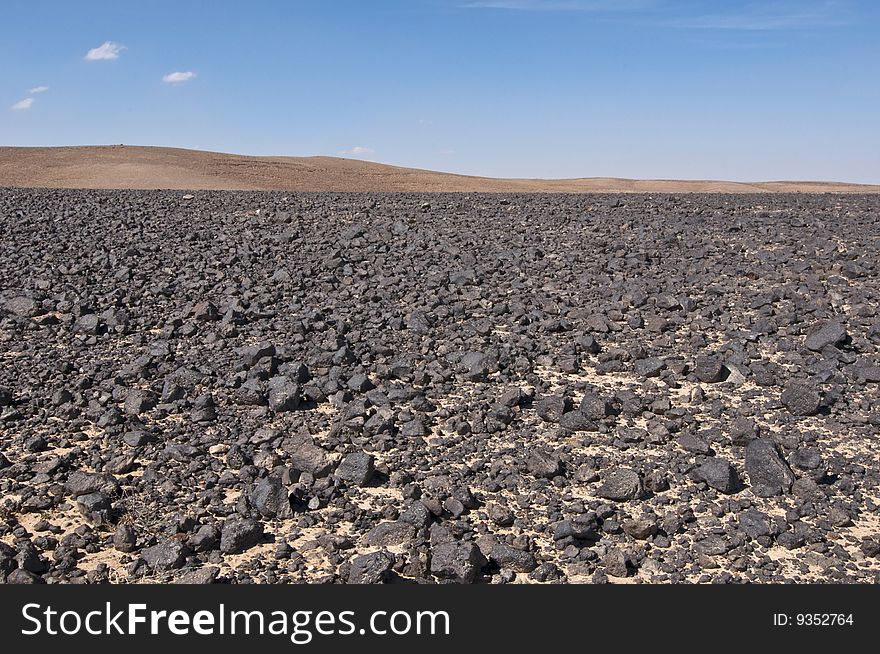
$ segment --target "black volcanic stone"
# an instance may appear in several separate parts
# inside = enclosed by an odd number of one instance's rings
[[[381,523],[368,532],[364,538],[364,544],[374,546],[393,546],[403,544],[411,540],[415,532],[414,525],[403,520],[398,521]]]
[[[156,406],[157,400],[155,394],[150,391],[139,389],[133,389],[128,392],[124,406],[124,410],[127,415],[133,416],[137,416],[152,409]]]
[[[845,329],[839,321],[835,320],[831,320],[812,329],[807,335],[805,341],[805,346],[810,350],[819,352],[829,345],[837,345],[843,342],[847,339],[847,334]]]
[[[388,553],[383,551],[378,551],[371,553],[358,556],[353,558],[350,563],[350,571],[347,579],[347,583],[352,584],[374,584],[386,582],[394,562],[394,557]]]
[[[184,544],[176,540],[167,540],[145,549],[141,553],[141,557],[154,571],[165,571],[180,568],[184,564],[187,551]]]
[[[374,473],[374,457],[364,452],[355,452],[345,456],[340,463],[335,472],[336,476],[350,484],[357,486],[363,486],[369,483]]]
[[[529,453],[526,460],[526,466],[529,474],[539,477],[551,478],[557,475],[560,470],[560,465],[557,457],[544,451],[535,449]]]
[[[781,455],[778,448],[774,442],[764,437],[753,441],[745,449],[745,467],[753,492],[760,496],[773,496],[788,492],[795,480],[794,475],[786,462]]]
[[[473,583],[487,562],[485,557],[474,543],[466,542],[451,542],[438,545],[432,548],[431,555],[430,572],[438,578],[452,580],[462,583]]]
[[[638,473],[630,469],[625,469],[621,468],[610,472],[603,477],[602,484],[595,493],[600,497],[616,501],[626,501],[635,500],[641,497],[644,491],[641,478]]]
[[[7,300],[4,307],[7,312],[19,318],[29,318],[35,316],[38,311],[38,306],[36,301],[32,298],[24,296],[18,296]]]
[[[780,399],[783,405],[793,416],[808,416],[815,415],[821,407],[822,399],[820,392],[812,382],[798,380],[793,380],[786,385],[781,394]]]
[[[611,414],[611,410],[606,400],[594,393],[586,393],[579,404],[579,411],[588,419],[592,421],[598,421],[602,420]]]
[[[741,486],[738,474],[733,466],[727,461],[721,458],[713,457],[706,461],[696,469],[696,474],[699,479],[703,481],[712,488],[724,494],[729,494],[737,492]]]
[[[274,378],[269,382],[268,405],[271,410],[279,413],[296,410],[300,404],[301,396],[301,390],[298,384],[285,377]]]
[[[103,493],[107,495],[117,495],[120,489],[119,484],[113,476],[108,474],[94,473],[90,473],[78,471],[73,471],[68,476],[65,486],[66,491],[73,497],[95,493]]]
[[[561,396],[550,396],[539,399],[535,404],[535,411],[540,418],[547,422],[559,422],[565,412],[569,407],[569,401],[565,398]]]
[[[498,543],[492,547],[489,560],[500,567],[526,573],[533,571],[538,566],[534,556],[529,552],[518,550],[508,545],[502,543]]]
[[[225,554],[235,554],[240,553],[257,544],[262,540],[264,532],[262,525],[256,521],[234,513],[226,519],[222,528],[220,542],[220,551]]]
[[[319,477],[328,473],[331,466],[331,461],[326,450],[308,441],[304,441],[297,444],[290,445],[287,449],[290,464],[294,469],[312,474]]]
[[[292,517],[293,513],[287,488],[283,484],[281,478],[276,475],[271,475],[256,482],[249,495],[250,503],[263,517],[284,519]]]
[[[774,532],[774,526],[772,521],[768,515],[756,510],[749,510],[739,514],[739,526],[746,534],[752,538],[758,538],[764,536],[771,536]]]
[[[657,377],[666,366],[665,362],[659,358],[654,357],[650,358],[637,360],[633,365],[633,369],[636,374],[643,377]]]
[[[723,363],[719,358],[711,356],[698,356],[695,361],[694,372],[700,381],[706,383],[717,383],[723,381],[727,375],[727,370]]]
[[[13,404],[13,396],[12,391],[7,388],[0,387],[0,407],[5,407],[9,406]]]

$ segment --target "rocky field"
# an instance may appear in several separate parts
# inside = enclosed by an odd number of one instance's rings
[[[880,239],[880,197],[851,195],[353,195],[240,192],[31,191],[7,189],[0,192],[0,576],[8,583],[186,582],[269,583],[477,582],[481,583],[877,582],[880,578]]]

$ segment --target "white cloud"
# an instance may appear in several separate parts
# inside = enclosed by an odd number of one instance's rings
[[[45,92],[49,90],[49,86],[38,86],[33,88],[29,89],[29,94],[36,94]]]
[[[347,150],[341,152],[339,153],[343,155],[360,156],[364,156],[374,154],[375,152],[374,150],[368,147],[359,146],[355,146]]]
[[[89,50],[84,58],[89,61],[108,60],[113,60],[117,59],[122,51],[127,47],[108,40],[98,47]]]
[[[191,71],[186,71],[184,72],[173,72],[163,76],[162,80],[163,82],[175,84],[182,83],[189,81],[196,77],[196,73]]]
[[[34,99],[29,97],[21,100],[12,105],[11,110],[21,111],[30,109],[34,102]]]

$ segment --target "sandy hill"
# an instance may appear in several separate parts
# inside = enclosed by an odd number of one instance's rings
[[[350,159],[330,157],[257,157],[172,148],[117,145],[110,146],[50,147],[44,148],[0,147],[0,187],[107,188],[326,191],[431,192],[732,192],[880,192],[880,186],[825,182],[770,182],[748,183],[719,181],[635,180],[612,178],[542,179],[501,179],[469,176],[406,168]]]

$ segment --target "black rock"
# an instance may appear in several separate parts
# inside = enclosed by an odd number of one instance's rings
[[[542,398],[535,403],[535,410],[538,416],[543,420],[547,422],[559,422],[564,414],[568,409],[570,405],[568,398],[560,396],[550,396]]]
[[[416,528],[428,527],[432,519],[432,514],[423,501],[413,500],[406,506],[405,510],[400,513],[399,520],[406,522],[412,525]]]
[[[624,551],[617,548],[610,548],[603,559],[604,569],[607,575],[619,578],[625,578],[631,574],[631,566],[629,558]]]
[[[5,583],[12,585],[41,584],[46,584],[45,580],[41,577],[29,571],[19,568],[9,573],[6,578]]]
[[[65,389],[61,389],[53,393],[51,401],[53,406],[58,407],[63,405],[69,402],[73,399],[73,394],[69,390]]]
[[[774,523],[768,515],[759,511],[753,509],[745,511],[738,516],[739,527],[750,537],[756,539],[761,537],[773,535],[776,531]]]
[[[124,433],[122,437],[123,442],[131,447],[138,448],[151,442],[156,439],[147,432],[140,430],[132,430]]]
[[[516,549],[504,543],[498,543],[493,546],[489,557],[490,561],[502,568],[513,570],[517,572],[529,573],[537,567],[537,563],[532,553]]]
[[[162,451],[160,457],[163,460],[172,459],[181,463],[186,463],[204,454],[202,450],[192,445],[183,443],[174,443],[165,447]]]
[[[644,492],[642,480],[638,473],[630,469],[623,468],[619,468],[604,475],[603,482],[596,492],[597,496],[616,501],[628,501],[641,498]]]
[[[221,530],[214,524],[207,524],[199,527],[189,539],[188,544],[197,553],[208,552],[218,547],[220,542],[221,534]]]
[[[431,551],[430,571],[433,575],[442,579],[450,579],[462,583],[473,583],[487,562],[484,556],[474,543],[457,541],[434,546]]]
[[[36,316],[39,308],[36,301],[32,298],[24,296],[17,296],[6,301],[5,306],[5,310],[11,314],[20,318],[28,318]]]
[[[233,392],[232,399],[236,404],[244,406],[263,406],[268,405],[268,398],[261,382],[256,379],[249,379]],[[287,406],[298,407],[298,399],[294,402],[288,400]],[[276,395],[276,400],[281,399]]]
[[[394,562],[394,557],[386,552],[380,551],[371,553],[358,556],[353,558],[350,563],[350,571],[347,579],[347,583],[352,584],[376,584],[386,582]]]
[[[100,319],[96,314],[90,313],[79,317],[74,324],[73,328],[74,332],[78,333],[94,335],[97,334],[100,328]]]
[[[526,466],[529,474],[538,477],[551,478],[556,476],[560,470],[560,464],[557,457],[542,450],[531,450],[526,459]]]
[[[269,518],[287,519],[293,516],[293,512],[287,488],[283,484],[280,476],[271,475],[257,481],[251,490],[249,497],[251,505],[263,516]]]
[[[760,436],[760,430],[753,419],[743,416],[739,416],[732,421],[729,429],[730,435],[731,443],[735,445],[746,445],[753,440]]]
[[[491,561],[488,582],[604,580],[639,570],[639,581],[784,583],[805,579],[853,584],[875,580],[877,532],[862,530],[876,509],[880,464],[867,445],[880,427],[875,403],[880,379],[880,314],[874,282],[880,257],[878,198],[867,195],[777,194],[755,197],[691,194],[612,197],[518,194],[503,199],[481,194],[203,192],[42,190],[14,188],[0,194],[0,502],[0,543],[15,543],[10,556],[0,544],[0,581],[16,570],[52,584],[116,581],[267,583],[468,579],[474,569],[431,574],[432,549],[471,542]],[[157,572],[138,555],[169,538],[192,552],[179,569]],[[234,562],[219,546],[240,550],[231,527],[247,519],[256,545]],[[779,448],[763,462],[745,447],[769,433]],[[732,496],[731,466],[749,486]],[[794,548],[782,563],[767,560],[775,547]],[[36,573],[19,567],[19,547],[30,539],[26,562]],[[113,571],[96,564],[114,546],[111,555]]]
[[[817,470],[822,464],[822,457],[820,452],[817,448],[804,446],[795,451],[790,460],[794,466],[802,470]]]
[[[515,521],[515,514],[508,508],[501,505],[491,505],[487,512],[491,521],[498,526],[503,527],[508,527],[513,525]]]
[[[741,482],[735,468],[725,459],[715,457],[709,459],[697,468],[695,472],[696,476],[712,488],[724,494],[729,494],[737,492],[741,487]]]
[[[860,542],[860,550],[864,556],[871,558],[880,555],[880,543],[877,539],[865,538]]]
[[[637,540],[645,540],[657,534],[659,525],[655,517],[647,516],[626,521],[623,524],[623,531],[631,537]]]
[[[808,333],[805,340],[805,346],[810,350],[819,352],[828,346],[835,346],[845,342],[848,336],[844,327],[838,320],[831,320],[815,328]]]
[[[356,452],[348,454],[344,457],[335,471],[335,475],[340,479],[351,485],[360,486],[364,486],[369,483],[374,473],[374,457],[364,452]]]
[[[99,492],[82,495],[77,496],[77,508],[80,514],[96,526],[102,526],[110,523],[112,519],[112,506],[110,498],[106,494]]]
[[[193,404],[194,408],[190,415],[193,422],[201,424],[207,424],[216,421],[217,417],[214,399],[211,394],[206,393],[197,397]]]
[[[240,553],[257,544],[262,540],[264,532],[261,524],[257,521],[234,514],[226,519],[222,527],[220,543],[220,552],[226,554],[235,554]]]
[[[711,356],[698,356],[695,361],[694,373],[701,382],[706,383],[717,383],[725,380],[728,371],[723,363],[719,358]]]
[[[18,550],[15,558],[18,568],[36,574],[42,574],[46,572],[49,566],[45,559],[41,556],[39,551],[32,542],[26,540],[17,544]]]
[[[564,413],[560,420],[560,426],[569,431],[575,432],[584,431],[595,431],[597,427],[590,419],[579,410],[575,410]]]
[[[374,386],[366,375],[359,373],[352,376],[348,381],[347,385],[350,390],[357,392],[365,392],[375,387]]]
[[[16,550],[5,542],[0,541],[0,582],[13,570],[18,566],[17,562],[15,559],[17,553]]]
[[[80,471],[74,471],[69,474],[65,485],[65,489],[71,496],[76,497],[93,493],[102,493],[109,496],[113,496],[118,494],[120,490],[119,484],[112,475],[101,473],[88,473]]]
[[[328,453],[326,450],[307,441],[304,441],[286,448],[289,454],[290,464],[294,469],[312,474],[316,477],[322,477],[329,473],[332,463]]]
[[[598,540],[598,520],[594,514],[583,514],[574,519],[570,519],[562,520],[554,524],[552,534],[554,541],[558,541],[567,539],[584,540]]]
[[[150,410],[156,406],[157,400],[155,394],[150,391],[139,389],[133,389],[128,392],[124,405],[124,412],[128,415],[133,416],[137,416]]]
[[[245,346],[241,348],[237,351],[241,358],[243,364],[248,367],[255,365],[260,359],[275,356],[276,350],[273,344],[269,343],[260,343],[255,345]]]
[[[136,547],[136,533],[134,529],[131,525],[124,523],[120,523],[115,530],[113,537],[113,544],[115,549],[121,552],[128,553],[133,552]]]
[[[753,492],[762,497],[778,495],[789,491],[795,479],[794,475],[788,465],[782,457],[775,443],[768,439],[762,438],[751,442],[745,449],[745,462],[746,470]]]
[[[200,322],[215,321],[220,319],[220,315],[216,306],[211,301],[202,301],[195,305],[192,310],[192,315],[195,320]]]
[[[687,452],[704,455],[708,455],[712,454],[712,449],[708,443],[694,434],[687,432],[678,437],[677,441],[680,446]]]
[[[783,405],[793,416],[808,416],[815,415],[821,407],[822,402],[822,398],[820,393],[816,386],[807,381],[793,380],[786,385],[781,394],[780,400]]]
[[[417,419],[406,421],[401,430],[401,435],[407,438],[415,438],[427,436],[428,431],[422,421]]]
[[[633,367],[634,372],[639,375],[645,377],[655,377],[659,376],[661,371],[665,369],[666,365],[662,359],[655,357],[644,359],[640,359],[634,362]]]
[[[175,576],[171,583],[175,584],[196,585],[204,585],[214,583],[221,569],[214,566],[205,566],[197,568],[186,570]]]
[[[601,421],[611,414],[611,408],[606,400],[593,393],[586,393],[579,404],[579,409],[589,420],[596,421]]]
[[[708,557],[724,555],[731,550],[733,545],[730,541],[723,536],[716,534],[710,534],[699,540],[694,545],[695,551]]]
[[[301,398],[301,387],[284,376],[283,378],[274,378],[270,382],[270,388],[268,396],[268,404],[270,409],[277,413],[292,411],[296,410],[299,406]]]
[[[377,525],[366,534],[363,541],[365,545],[376,546],[393,546],[408,543],[413,537],[415,533],[415,529],[414,525],[404,520],[389,522],[384,522]]]
[[[165,571],[179,568],[183,566],[188,552],[186,546],[178,540],[170,539],[158,543],[150,547],[143,550],[140,555],[150,568],[156,571]]]

